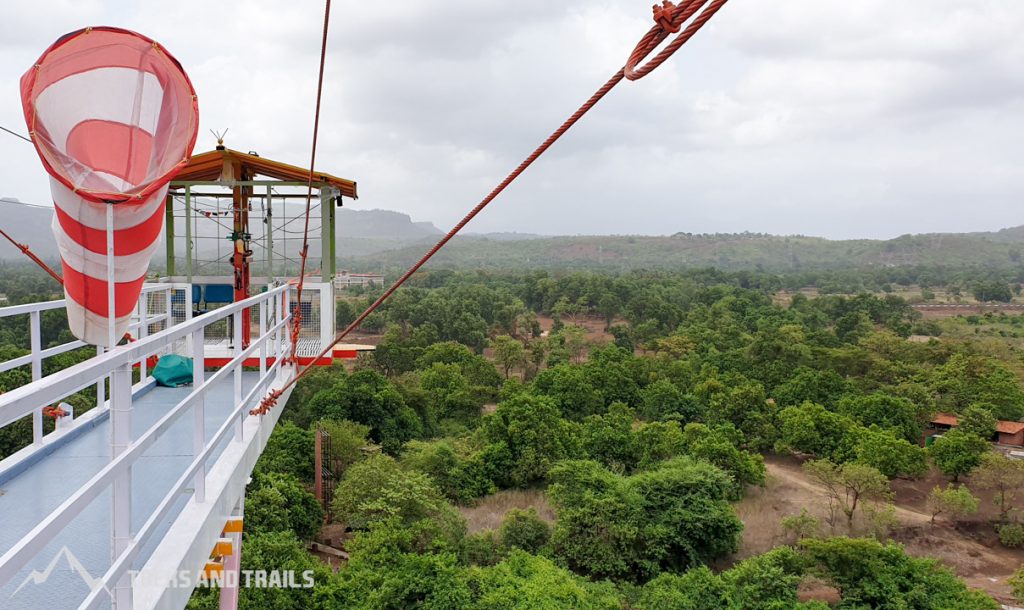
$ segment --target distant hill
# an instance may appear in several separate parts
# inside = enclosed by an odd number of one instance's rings
[[[355,210],[342,208],[337,210],[336,219],[336,233],[338,237],[358,238],[363,239],[414,240],[429,236],[441,235],[442,231],[429,222],[414,222],[407,214],[384,210]]]
[[[940,265],[956,267],[985,266],[1000,268],[1019,266],[1024,260],[1024,226],[989,233],[905,235],[891,240],[833,240],[803,236],[775,236],[763,234],[678,234],[671,236],[572,236],[511,240],[469,236],[456,238],[436,256],[432,264],[449,267],[492,269],[592,269],[625,270],[638,268],[663,269],[712,266],[726,270],[760,270],[776,272],[849,267]],[[416,245],[346,260],[345,265],[354,269],[387,266],[406,266],[423,254],[424,246]]]
[[[804,236],[777,236],[753,233],[731,234],[677,234],[670,236],[574,236],[552,237],[513,233],[473,234],[457,237],[436,256],[432,264],[454,268],[507,269],[592,269],[625,270],[638,268],[663,269],[712,266],[726,270],[760,270],[777,272],[828,268],[920,265],[1012,267],[1024,265],[1024,225],[990,232],[905,235],[889,240],[833,240]],[[383,266],[407,266],[418,258],[443,233],[430,222],[415,222],[406,214],[383,210],[352,210],[344,208],[337,210],[338,254],[343,267],[355,270],[378,270]],[[52,209],[25,205],[10,198],[0,198],[0,226],[16,239],[26,242],[43,260],[57,261],[58,255],[50,230]],[[24,254],[0,239],[0,260],[24,260]],[[153,264],[162,264],[163,247],[155,255]],[[199,244],[217,244],[219,240],[204,240]],[[254,238],[259,238],[259,227],[254,227]]]

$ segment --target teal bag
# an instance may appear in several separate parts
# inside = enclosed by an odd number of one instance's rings
[[[161,357],[153,369],[152,374],[158,385],[169,387],[176,387],[183,385],[192,383],[193,379],[193,360],[179,355],[170,354]]]

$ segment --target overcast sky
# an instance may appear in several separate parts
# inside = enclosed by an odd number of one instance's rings
[[[474,232],[512,231],[553,234],[715,232],[757,232],[886,238],[909,232],[989,230],[1024,224],[1024,3],[1005,0],[732,0],[696,38],[648,79],[622,84],[468,228]],[[650,0],[418,0],[392,3],[334,0],[320,138],[319,169],[359,181],[360,198],[351,209],[393,209],[447,229],[618,68],[650,22]],[[25,133],[17,79],[59,34],[92,24],[133,28],[163,43],[184,65],[198,91],[202,123],[197,153],[216,144],[208,129],[228,129],[227,146],[300,165],[308,162],[323,3],[309,0],[163,1],[20,0],[4,3],[0,58],[0,125]],[[0,132],[0,195],[45,203],[49,196],[45,175],[30,145]]]

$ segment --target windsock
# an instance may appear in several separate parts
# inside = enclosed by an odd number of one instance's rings
[[[168,182],[188,163],[198,133],[198,107],[194,89],[182,67],[159,43],[137,33],[112,27],[93,27],[66,34],[49,47],[21,79],[21,95],[26,122],[40,159],[48,172],[55,209],[52,229],[61,255],[69,324],[73,335],[88,343],[110,347],[124,336],[138,301],[148,267],[163,227]],[[112,275],[114,286],[113,320],[108,299],[108,280]],[[112,233],[113,257],[108,259],[108,233]]]

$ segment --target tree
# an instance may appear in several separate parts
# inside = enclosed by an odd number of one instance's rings
[[[505,514],[500,529],[500,538],[502,545],[508,548],[518,548],[530,553],[537,553],[549,542],[551,535],[551,529],[547,522],[540,518],[535,508],[531,507],[527,510],[513,508]]]
[[[663,573],[643,586],[635,607],[639,610],[701,610],[715,608],[729,608],[731,601],[731,589],[722,579],[705,566],[699,566],[680,575],[669,573]]]
[[[571,608],[575,610],[619,610],[621,606],[618,593],[610,583],[596,584],[575,576],[546,558],[534,556],[520,550],[513,550],[504,561],[492,567],[471,569],[467,576],[469,588],[476,593],[473,603],[462,607],[472,610],[523,610]]]
[[[859,438],[854,450],[858,462],[874,467],[890,479],[900,476],[916,477],[924,474],[927,469],[927,452],[922,448],[894,435],[893,431],[880,429],[876,424],[868,428],[862,428],[857,433]]]
[[[978,281],[972,287],[972,292],[977,300],[983,302],[1001,302],[1006,303],[1012,301],[1013,295],[1009,285],[1005,282],[994,280],[988,280],[986,281]]]
[[[267,473],[255,476],[247,489],[245,509],[246,527],[246,534],[254,534],[290,531],[301,540],[310,540],[317,534],[323,522],[323,511],[317,498],[305,488],[299,480],[293,476],[285,473]]]
[[[644,419],[651,421],[656,421],[674,414],[682,418],[684,422],[694,421],[699,414],[698,407],[692,399],[687,397],[676,385],[667,379],[659,379],[640,391],[641,406],[639,410]]]
[[[643,582],[666,570],[682,570],[729,554],[736,550],[742,526],[726,499],[731,481],[727,475],[712,465],[685,456],[665,462],[655,469],[626,477],[612,473],[594,461],[566,461],[551,469],[549,494],[558,512],[552,544],[555,554],[574,571],[597,578]]]
[[[883,393],[876,393],[865,396],[849,396],[839,401],[837,410],[865,426],[877,425],[881,428],[894,430],[898,436],[912,443],[918,442],[923,431],[924,414],[908,399]]]
[[[852,528],[854,517],[862,500],[884,500],[892,496],[888,481],[883,474],[873,467],[853,462],[838,465],[826,459],[804,463],[805,472],[824,486],[828,495],[830,512],[838,508],[847,518],[847,525]]]
[[[256,464],[254,471],[257,475],[263,473],[280,473],[292,475],[303,482],[312,483],[314,471],[314,440],[312,431],[301,428],[290,422],[285,422],[275,427],[268,441],[267,445]]]
[[[327,420],[320,420],[317,425],[330,436],[330,453],[328,457],[332,472],[337,476],[343,474],[345,470],[364,456],[364,451],[370,443],[368,438],[371,427],[346,420],[339,421]]]
[[[850,432],[856,424],[849,418],[826,410],[822,405],[806,402],[800,406],[785,408],[779,415],[781,422],[781,435],[780,442],[782,446],[818,457],[846,461],[852,452]]]
[[[994,437],[996,433],[997,421],[996,417],[992,414],[993,405],[981,404],[973,404],[963,411],[959,417],[959,428],[966,433],[973,434],[984,439],[990,439]]]
[[[980,465],[972,476],[971,483],[983,489],[994,490],[993,503],[999,508],[1001,520],[1006,521],[1010,512],[1014,507],[1017,493],[1024,488],[1024,463],[1010,459],[1001,453],[994,451],[990,451],[982,454]]]
[[[947,432],[933,443],[929,450],[931,456],[937,467],[946,475],[951,477],[954,482],[959,481],[960,476],[970,474],[981,462],[981,456],[990,450],[988,442],[979,436],[965,432],[959,429],[954,429]]]
[[[396,454],[403,443],[422,434],[423,430],[423,421],[406,403],[402,395],[389,380],[375,371],[365,370],[354,373],[334,385],[315,394],[310,401],[309,409],[317,419],[350,420],[370,427],[370,437],[382,446],[385,452]]]
[[[999,604],[980,591],[970,590],[947,568],[941,567],[936,560],[911,557],[896,543],[883,544],[872,539],[835,537],[827,539],[806,539],[800,543],[806,557],[816,566],[816,572],[840,590],[844,607],[889,609],[904,608],[924,609],[943,608],[962,610],[999,610]]]
[[[455,509],[445,500],[427,475],[417,472],[403,470],[392,457],[377,454],[352,466],[335,490],[332,511],[335,519],[354,529],[368,529],[371,525],[394,519],[400,523],[409,524],[421,520],[428,520],[445,530],[451,538],[460,539],[465,532],[465,522]]]
[[[404,468],[418,471],[429,475],[443,494],[452,501],[464,504],[470,503],[475,499],[494,492],[496,488],[491,476],[491,465],[487,464],[483,454],[470,444],[456,440],[437,440],[435,441],[411,441],[406,444],[400,462]]]
[[[800,513],[796,515],[790,515],[782,518],[780,524],[783,530],[791,536],[795,543],[805,538],[816,536],[820,529],[820,525],[819,520],[808,512],[806,508],[802,508]]]
[[[1024,566],[1021,566],[1012,576],[1009,580],[1009,583],[1013,589],[1013,593],[1018,602],[1024,602]]]
[[[766,474],[763,457],[759,454],[742,451],[737,446],[743,435],[730,425],[711,428],[702,424],[690,423],[684,429],[684,441],[686,445],[686,453],[693,457],[704,460],[718,467],[731,476],[732,480],[728,496],[732,500],[740,500],[747,485],[764,485]]]
[[[501,335],[492,340],[492,345],[495,359],[504,370],[505,378],[509,378],[512,370],[525,365],[526,361],[525,349],[522,342],[508,335]]]
[[[513,466],[511,471],[502,473],[505,482],[514,486],[522,486],[543,480],[554,463],[575,453],[573,445],[575,441],[570,435],[567,423],[559,417],[558,410],[551,399],[531,394],[520,394],[500,403],[494,413],[484,418],[483,427],[484,436],[489,442],[502,445],[510,454]]]
[[[587,457],[600,462],[615,472],[626,472],[634,469],[638,461],[638,447],[635,441],[632,427],[634,422],[635,414],[632,409],[621,403],[614,403],[604,416],[590,416],[585,419],[580,429],[580,439],[583,450]]]
[[[280,531],[250,535],[246,535],[241,558],[241,570],[285,573],[289,571],[294,573],[296,582],[301,586],[308,578],[318,586],[329,583],[333,575],[329,567],[306,550],[305,544],[288,531]],[[261,610],[267,608],[286,610],[307,610],[314,590],[306,588],[268,587],[240,587],[239,610]]]
[[[965,486],[955,487],[948,485],[944,488],[938,485],[932,489],[927,498],[927,505],[931,515],[931,523],[934,524],[936,515],[943,514],[952,521],[978,511],[978,500]]]

